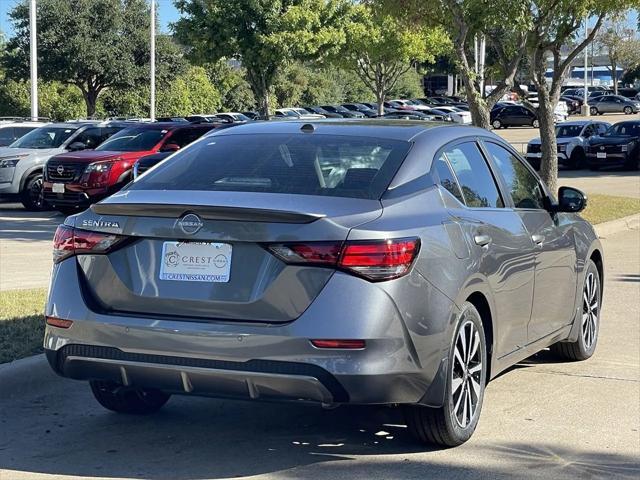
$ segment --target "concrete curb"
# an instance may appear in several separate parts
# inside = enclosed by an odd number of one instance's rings
[[[640,214],[635,214],[629,216],[606,222],[594,225],[595,233],[600,237],[605,237],[624,231],[640,229]]]

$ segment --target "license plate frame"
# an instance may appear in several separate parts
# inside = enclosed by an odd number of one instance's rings
[[[233,249],[231,244],[215,242],[202,242],[164,241],[162,248],[162,254],[158,276],[160,280],[167,281],[188,282],[229,283]]]

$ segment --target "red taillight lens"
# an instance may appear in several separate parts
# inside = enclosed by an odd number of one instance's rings
[[[419,250],[420,243],[418,237],[408,239],[393,239],[369,241],[325,242],[275,244],[267,246],[268,250],[287,263],[294,264],[312,264],[318,266],[335,267],[350,271],[371,281],[379,281],[393,279],[407,274]]]
[[[311,243],[287,244],[276,244],[268,246],[269,250],[284,261],[288,263],[311,263],[327,265],[336,265],[338,261],[340,254],[342,242],[309,242]]]
[[[329,339],[315,339],[310,341],[314,347],[322,349],[365,349],[365,340],[353,340],[349,339],[345,340]]]
[[[408,272],[419,250],[419,238],[410,239],[388,240],[372,242],[349,242],[345,245],[340,262],[340,266],[349,269],[370,280],[386,280],[400,277]]]
[[[64,225],[59,225],[55,233],[53,243],[53,256],[54,264],[64,259],[71,256],[84,253],[90,253],[95,254],[106,253],[112,249],[115,245],[122,241],[125,237],[113,234],[87,231],[77,229]]]

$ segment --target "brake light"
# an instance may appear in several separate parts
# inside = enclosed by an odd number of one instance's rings
[[[59,225],[55,233],[53,243],[53,262],[57,263],[73,255],[90,253],[93,254],[102,254],[111,251],[112,248],[127,237],[113,234],[81,230],[65,225]]]
[[[379,242],[350,242],[346,244],[341,257],[340,266],[349,269],[370,280],[386,280],[401,277],[408,272],[419,249],[419,239],[401,239],[399,240],[386,240]]]
[[[420,242],[418,238],[407,238],[403,239],[391,239],[368,241],[326,242],[291,243],[267,245],[267,249],[288,264],[312,264],[318,266],[332,267],[354,273],[371,281],[379,281],[388,280],[400,277],[408,273],[419,250]]]

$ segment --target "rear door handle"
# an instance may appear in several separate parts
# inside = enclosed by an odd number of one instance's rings
[[[484,246],[488,245],[491,241],[491,237],[488,235],[484,235],[478,234],[474,236],[474,240],[476,244],[480,246]]]
[[[542,235],[535,234],[531,236],[532,241],[537,245],[541,245],[542,244],[544,240],[544,236]]]

